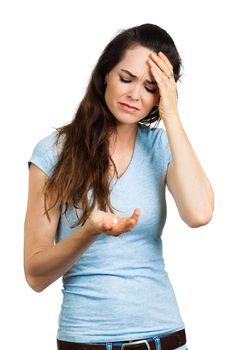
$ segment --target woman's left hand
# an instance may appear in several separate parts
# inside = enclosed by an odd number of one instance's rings
[[[152,53],[149,56],[148,64],[149,64],[151,68],[151,72],[158,86],[159,90],[159,94],[160,96],[158,108],[161,119],[166,119],[176,117],[178,114],[177,103],[176,84],[173,73],[173,67],[168,59],[164,53],[160,52],[158,54]]]

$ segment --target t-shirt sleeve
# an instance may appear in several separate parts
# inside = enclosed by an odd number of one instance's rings
[[[30,167],[31,163],[32,163],[39,167],[43,172],[49,176],[51,176],[55,165],[56,165],[58,159],[58,155],[55,144],[57,132],[56,130],[49,135],[42,139],[36,144],[28,161],[28,168]]]
[[[167,134],[165,130],[162,128],[161,127],[160,140],[160,145],[162,154],[164,159],[165,159],[166,165],[167,165],[171,162],[172,158],[170,147]]]

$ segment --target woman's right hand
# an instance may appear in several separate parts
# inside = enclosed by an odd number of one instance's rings
[[[88,231],[89,230],[95,234],[105,233],[105,234],[113,236],[118,236],[124,233],[132,230],[137,224],[140,213],[140,209],[136,208],[133,213],[130,217],[124,217],[100,210],[97,210],[91,213],[91,214],[85,223],[84,226],[88,227]]]

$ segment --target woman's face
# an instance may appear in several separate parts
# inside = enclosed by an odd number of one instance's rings
[[[107,84],[105,94],[105,100],[108,107],[111,112],[121,124],[132,124],[136,123],[145,117],[157,103],[159,99],[159,91],[156,83],[150,71],[150,67],[147,61],[152,50],[139,45],[135,47],[127,50],[123,58],[105,77]]]

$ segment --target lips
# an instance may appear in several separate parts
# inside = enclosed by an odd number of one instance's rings
[[[138,112],[139,108],[136,107],[125,103],[120,103],[120,104],[129,108],[136,111],[137,110]]]

